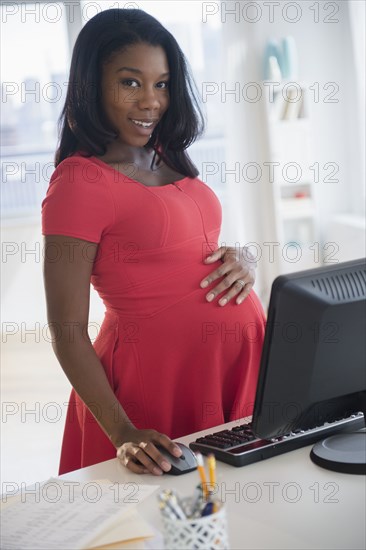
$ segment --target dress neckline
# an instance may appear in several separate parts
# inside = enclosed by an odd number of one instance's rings
[[[150,189],[159,189],[171,186],[177,186],[177,184],[180,184],[190,178],[189,177],[185,177],[179,180],[165,184],[156,186],[148,185],[142,183],[117,170],[105,162],[94,156],[91,156],[90,159],[92,159],[103,168],[111,170],[137,184],[145,188]]]

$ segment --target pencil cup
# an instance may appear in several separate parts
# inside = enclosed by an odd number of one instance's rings
[[[218,511],[209,515],[192,519],[171,519],[162,515],[163,531],[165,548],[175,550],[200,549],[204,550],[229,549],[226,509],[224,505],[220,502],[220,507]],[[183,507],[188,506],[191,498],[182,499]]]

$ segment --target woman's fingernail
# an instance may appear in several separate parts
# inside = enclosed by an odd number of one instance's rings
[[[208,281],[206,280],[202,282],[201,283],[201,288],[205,288],[208,284]]]
[[[159,469],[161,468],[155,467],[153,469],[153,473],[157,475],[162,475],[163,472]]]
[[[171,468],[171,464],[168,462],[164,460],[163,462],[162,460],[161,466],[164,471],[169,471]]]
[[[243,302],[243,298],[238,298],[240,299],[237,299],[236,303],[239,305],[240,304]]]
[[[226,304],[228,301],[226,298],[221,299],[219,302],[221,306],[222,304],[222,306]]]
[[[181,456],[182,452],[181,448],[179,447],[175,447],[173,451],[176,456]]]
[[[209,302],[213,300],[214,296],[214,295],[215,294],[211,293],[206,296],[206,297]]]

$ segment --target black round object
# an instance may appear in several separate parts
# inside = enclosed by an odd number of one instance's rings
[[[334,435],[316,443],[310,453],[311,460],[317,465],[327,469],[343,473],[360,474],[366,474],[366,432],[360,432]]]

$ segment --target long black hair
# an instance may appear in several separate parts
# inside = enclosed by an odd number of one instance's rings
[[[72,56],[67,93],[64,107],[58,121],[59,127],[59,144],[55,156],[55,167],[63,160],[77,151],[82,150],[87,156],[104,155],[108,145],[119,136],[110,126],[102,110],[101,97],[101,84],[102,66],[114,53],[134,44],[144,43],[163,48],[167,57],[170,72],[169,85],[170,104],[145,147],[155,149],[154,159],[157,152],[167,165],[188,177],[196,177],[199,172],[185,150],[190,145],[204,132],[204,118],[200,108],[199,97],[189,66],[181,49],[172,34],[156,19],[140,9],[110,9],[99,13],[88,21],[80,32],[75,43]]]

